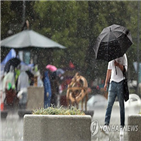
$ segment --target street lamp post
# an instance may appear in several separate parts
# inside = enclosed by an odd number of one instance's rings
[[[25,4],[25,0],[23,0],[23,25],[25,21],[25,11],[26,5]]]

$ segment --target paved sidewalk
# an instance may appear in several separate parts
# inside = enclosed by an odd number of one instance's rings
[[[97,122],[99,128],[98,129],[98,130],[97,134],[93,135],[92,137],[92,141],[128,141],[128,131],[127,133],[128,125],[128,115],[134,114],[138,114],[139,110],[139,108],[137,107],[131,107],[125,110],[125,125],[124,136],[122,137],[118,134],[120,134],[119,130],[120,132],[120,114],[119,107],[117,103],[115,103],[113,107],[111,116],[110,127],[111,133],[110,131],[109,136],[105,135],[100,129],[100,126],[101,128],[104,124],[104,121],[105,117],[106,107],[101,109],[95,109],[95,112],[92,120],[93,122]]]
[[[117,117],[113,117],[112,120],[113,122],[114,120],[114,123],[112,122],[113,123],[112,126],[110,126],[109,130],[111,130],[109,133],[109,135],[105,135],[101,130],[102,126],[103,126],[103,122],[101,122],[103,119],[103,117],[99,118],[95,120],[94,118],[93,121],[94,122],[96,121],[98,124],[98,132],[95,134],[93,135],[92,133],[92,141],[128,141],[128,134],[125,130],[124,135],[125,136],[120,136],[120,131],[119,133],[120,127],[118,124],[115,123],[118,123]]]

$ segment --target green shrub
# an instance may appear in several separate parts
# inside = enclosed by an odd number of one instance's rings
[[[65,108],[61,107],[59,108],[49,107],[45,109],[44,108],[33,110],[33,114],[40,115],[85,115],[85,113],[79,110],[74,107],[73,107],[70,109]]]

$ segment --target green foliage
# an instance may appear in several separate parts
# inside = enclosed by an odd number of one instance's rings
[[[10,3],[7,1],[4,2],[3,0],[1,3],[1,17],[2,15],[1,22],[1,32],[2,38],[6,38],[8,35],[8,31],[10,27],[10,23],[12,20],[14,16],[14,12],[10,10]],[[4,15],[6,16],[3,16]]]
[[[42,24],[42,28],[41,33],[45,35],[55,41],[67,47],[67,49],[62,51],[58,50],[53,53],[53,63],[58,67],[63,67],[61,68],[68,66],[70,59],[75,64],[76,68],[80,70],[80,69],[84,68],[85,56],[89,42],[88,41],[88,13],[88,6],[87,2],[80,2],[72,1],[68,2],[64,1],[58,2],[54,1],[46,2],[41,1],[43,2],[36,2],[34,6],[34,9],[39,16],[40,22]]]
[[[68,67],[70,59],[74,64],[77,70],[82,72],[82,75],[86,77],[89,82],[95,79],[100,78],[104,79],[106,74],[107,62],[96,60],[93,49],[94,44],[97,37],[99,35],[103,28],[115,23],[115,24],[119,24],[127,27],[131,32],[134,44],[132,46],[127,52],[127,54],[129,65],[129,79],[135,79],[135,71],[133,66],[133,62],[137,60],[136,56],[137,38],[138,12],[138,2],[126,1],[26,1],[26,12],[25,16],[29,21],[31,29],[32,29],[57,42],[65,46],[67,49],[63,50],[59,50],[49,51],[51,50],[43,51],[38,56],[42,56],[42,60],[38,62],[44,66],[46,66],[49,62],[60,68]],[[3,39],[8,36],[7,33],[9,29],[13,29],[14,33],[20,32],[21,27],[23,18],[22,15],[22,2],[18,1],[1,1],[1,38]],[[48,56],[48,58],[44,57]],[[141,17],[141,10],[140,15]],[[140,28],[140,34],[141,30]],[[141,38],[141,33],[140,37]]]
[[[71,109],[67,109],[62,107],[59,108],[49,107],[45,109],[44,108],[33,110],[33,114],[38,115],[85,115],[84,112],[81,111],[73,107]]]

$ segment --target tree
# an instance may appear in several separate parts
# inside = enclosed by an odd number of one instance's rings
[[[137,28],[137,2],[121,1],[26,1],[26,10],[25,19],[28,19],[30,23],[30,28],[59,43],[67,47],[67,49],[61,50],[51,50],[41,51],[37,50],[34,52],[43,58],[42,61],[44,66],[48,64],[48,63],[52,63],[58,67],[62,68],[68,66],[70,60],[74,63],[77,69],[81,71],[84,76],[90,81],[96,78],[100,78],[104,79],[106,74],[107,62],[99,60],[95,60],[95,57],[93,49],[94,44],[97,37],[100,33],[102,29],[114,23],[122,25],[127,27],[131,32],[133,39],[134,43],[127,53],[129,64],[130,78],[134,78],[135,74],[135,71],[133,66],[133,62],[136,61],[136,52]],[[14,34],[20,31],[22,24],[22,7],[23,3],[18,1],[3,1],[1,6],[2,10],[2,18],[1,16],[2,24],[2,30],[1,34],[3,39],[8,36],[7,33],[10,28],[15,27],[13,31]],[[48,55],[48,59],[46,58]],[[11,26],[16,25],[18,26]]]
[[[86,11],[87,11],[87,7],[86,2],[81,2],[72,1],[68,2],[64,1],[58,2],[51,1],[49,2],[36,2],[34,8],[34,9],[39,16],[39,20],[41,24],[42,30],[41,28],[40,32],[53,40],[58,42],[68,48],[63,51],[54,51],[54,61],[58,66],[62,65],[62,61],[59,60],[64,60],[64,66],[68,66],[70,59],[74,63],[78,69],[82,69],[80,68],[83,67],[84,54],[85,54],[84,48],[87,46],[87,39],[85,34],[87,29],[87,25],[86,20],[85,21],[87,15],[86,14],[82,14],[82,9]],[[41,9],[43,10],[41,12],[40,8]],[[82,60],[78,59],[81,58]]]
[[[1,1],[1,16],[2,14],[1,21],[1,28],[2,26],[1,35],[2,39],[8,36],[9,36],[9,35],[12,31],[8,31],[11,30],[10,29],[10,24],[13,18],[14,14],[14,12],[10,10],[10,2],[6,1]]]
[[[91,29],[89,33],[89,47],[87,53],[87,62],[89,62],[89,64],[87,63],[89,66],[89,71],[86,72],[89,72],[90,76],[92,76],[92,71],[94,74],[93,73],[93,78],[97,77],[101,78],[105,77],[107,63],[103,61],[96,60],[92,60],[93,57],[92,50],[94,43],[95,40],[102,30],[104,28],[113,24],[117,24],[121,25],[126,26],[126,22],[130,20],[130,16],[128,12],[128,6],[129,6],[127,2],[106,2],[89,1],[88,3],[89,5],[89,21],[90,29]],[[93,65],[93,69],[92,67]],[[94,72],[93,71],[94,69]]]
[[[13,18],[15,15],[13,11],[11,11],[10,6],[11,3],[8,1],[1,1],[1,39],[7,38],[6,37],[11,35],[12,33],[13,35],[13,32],[10,28],[10,23],[11,23]],[[5,51],[3,51],[2,47],[1,49],[1,60],[5,59],[4,58],[8,53],[10,49],[5,49]]]
[[[53,1],[49,0],[40,0],[35,5],[34,9],[38,15],[39,19],[39,24],[36,23],[36,28],[43,34],[62,44],[68,48],[63,51],[54,51],[54,61],[59,67],[63,63],[59,60],[65,60],[63,65],[67,65],[67,64],[71,59],[80,71],[81,69],[83,73],[88,79],[99,77],[105,77],[107,62],[96,60],[95,59],[93,48],[96,39],[104,27],[108,26],[114,23],[126,26],[127,20],[130,20],[130,16],[128,12],[129,11],[128,7],[127,0],[121,1],[117,0],[117,1],[88,0],[89,1],[79,0],[70,0],[72,1],[60,0],[59,2],[56,0]]]

